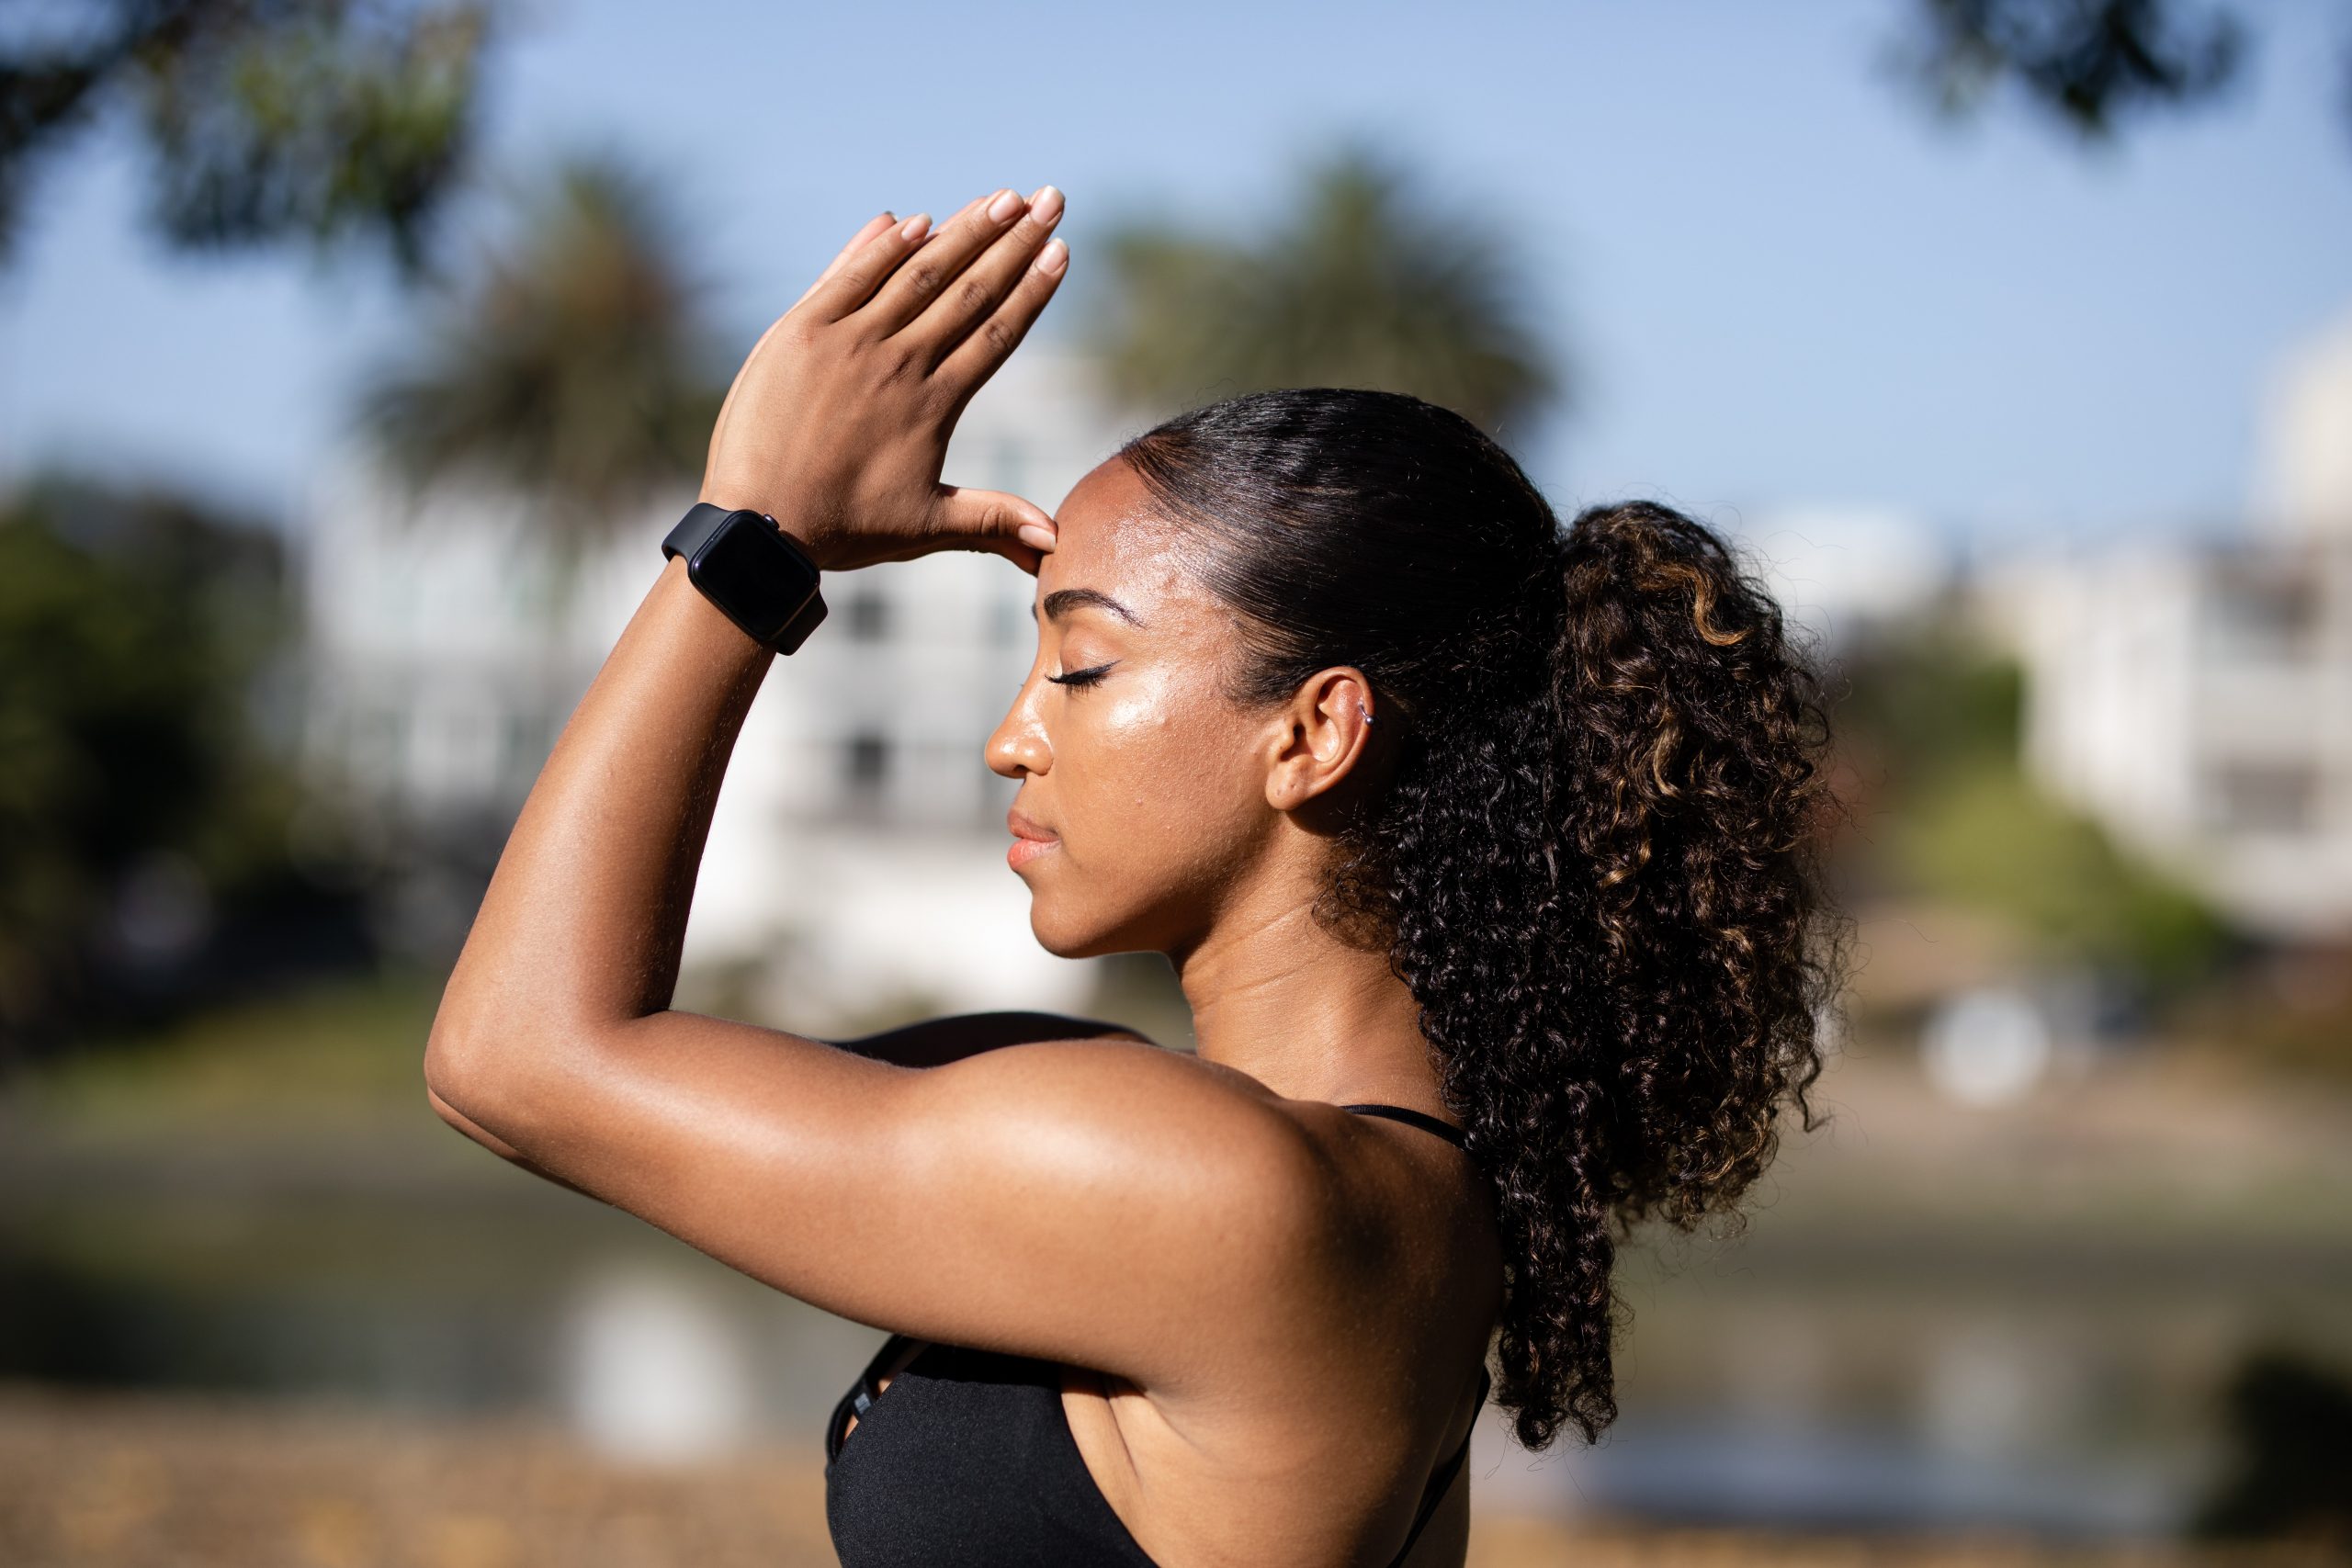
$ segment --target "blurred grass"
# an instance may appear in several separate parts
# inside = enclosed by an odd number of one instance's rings
[[[393,968],[378,975],[320,981],[288,992],[207,1012],[163,1030],[91,1039],[73,1053],[24,1073],[9,1089],[15,1113],[57,1130],[138,1132],[164,1123],[192,1125],[298,1122],[312,1118],[416,1121],[425,1106],[422,1069],[424,1043],[439,998],[441,978],[420,971]]]
[[[2017,923],[2049,959],[2083,961],[2127,968],[2159,992],[2184,990],[2206,977],[2227,939],[2226,927],[2211,908],[2187,888],[2123,853],[2094,821],[2052,801],[2007,758],[1950,770],[1921,789],[1894,828],[1895,861],[1917,885],[1955,902],[2000,915]]]

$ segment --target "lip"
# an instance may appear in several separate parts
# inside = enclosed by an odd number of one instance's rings
[[[1057,837],[1016,810],[1008,810],[1007,826],[1014,837],[1014,841],[1008,849],[1007,863],[1015,872],[1030,862],[1058,848],[1059,841]]]

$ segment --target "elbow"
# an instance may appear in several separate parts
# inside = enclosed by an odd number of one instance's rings
[[[423,1059],[423,1073],[428,1099],[437,1111],[445,1111],[457,1094],[464,1049],[457,1041],[454,1032],[437,1016],[428,1036]]]
[[[519,1159],[518,1152],[505,1140],[489,1132],[477,1118],[481,1114],[480,1091],[467,1081],[466,1057],[447,1032],[436,1028],[428,1039],[424,1065],[427,1102],[443,1122],[474,1142],[508,1160]]]
[[[461,1130],[470,1131],[474,1124],[470,1120],[491,1112],[485,1100],[495,1095],[495,1078],[487,1072],[480,1049],[444,1017],[437,1017],[429,1033],[424,1055],[423,1072],[428,1101],[438,1115]]]
[[[495,1021],[486,1029],[457,1022],[443,1010],[428,1033],[423,1066],[428,1101],[444,1121],[508,1158],[515,1146],[534,1143],[547,1128],[565,1122],[563,1106],[596,1048],[594,1040],[570,1042],[537,1030],[523,1032]]]
[[[429,1105],[444,1122],[462,1132],[469,1130],[471,1123],[445,1099],[444,1099],[428,1078],[426,1095]]]
[[[463,1118],[457,1111],[457,1101],[463,1091],[458,1087],[463,1053],[447,1031],[436,1024],[425,1039],[425,1104],[433,1108],[433,1114],[452,1126],[463,1126]]]

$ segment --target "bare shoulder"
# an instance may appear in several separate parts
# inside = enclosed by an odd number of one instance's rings
[[[1074,1172],[1095,1161],[1132,1182],[1164,1183],[1170,1190],[1230,1202],[1271,1220],[1292,1213],[1320,1191],[1321,1149],[1280,1098],[1250,1075],[1127,1034],[1034,1040],[966,1056],[930,1072],[909,1089],[910,1124],[935,1127],[956,1121],[962,1107],[981,1109],[971,1135],[1013,1142],[1048,1136]]]
[[[1338,1227],[1327,1152],[1270,1089],[1245,1073],[1130,1038],[1039,1040],[976,1054],[907,1077],[892,1123],[894,1176],[875,1200],[910,1205],[871,1213],[880,1233],[906,1236],[936,1259],[959,1254],[950,1238],[981,1241],[990,1277],[938,1296],[968,1342],[1044,1355],[1112,1373],[1159,1393],[1201,1391],[1225,1378],[1236,1361],[1289,1353],[1312,1331],[1306,1307],[1332,1276],[1321,1265]],[[909,1294],[895,1299],[903,1331],[927,1334]]]

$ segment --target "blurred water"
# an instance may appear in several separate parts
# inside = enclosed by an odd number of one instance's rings
[[[2256,1337],[2286,1331],[2352,1353],[2352,1281],[2332,1261],[2188,1253],[1972,1258],[1938,1248],[1864,1259],[1758,1247],[1699,1266],[1667,1269],[1629,1254],[1623,1277],[1632,1330],[1620,1353],[1622,1420],[1589,1451],[1567,1437],[1540,1457],[1513,1444],[1493,1408],[1483,1418],[1472,1458],[1481,1506],[1565,1515],[1622,1513],[1677,1520],[1876,1527],[2010,1526],[2059,1535],[2143,1535],[2172,1531],[2217,1465],[2212,1395]],[[311,1201],[285,1213],[198,1207],[164,1219],[169,1245],[134,1227],[107,1243],[97,1210],[69,1207],[0,1231],[0,1379],[255,1392],[447,1411],[527,1410],[560,1414],[601,1450],[636,1460],[695,1459],[757,1432],[803,1438],[815,1459],[823,1418],[880,1336],[744,1280],[616,1211],[533,1189],[529,1201],[414,1223],[364,1201]]]

